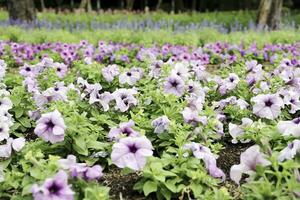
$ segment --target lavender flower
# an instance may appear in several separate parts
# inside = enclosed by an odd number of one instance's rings
[[[206,169],[208,170],[210,175],[213,177],[218,178],[222,178],[223,182],[225,179],[225,175],[223,171],[219,168],[217,167],[216,160],[216,156],[212,153],[211,153],[210,149],[200,144],[193,142],[184,145],[183,149],[187,149],[191,150],[194,156],[195,157],[204,161]]]
[[[42,114],[41,118],[37,121],[37,125],[33,132],[46,141],[50,141],[51,143],[55,143],[63,141],[66,127],[63,119],[59,111],[56,110],[50,113]]]
[[[300,140],[296,139],[294,140],[290,143],[289,142],[288,146],[281,151],[280,152],[278,158],[279,161],[281,162],[285,160],[289,160],[294,158],[297,153],[300,149]]]
[[[119,67],[116,65],[108,65],[108,66],[102,69],[102,74],[104,78],[107,82],[112,82],[115,76],[119,75]]]
[[[251,126],[253,123],[253,121],[251,119],[247,118],[242,118],[242,123],[241,125],[237,125],[232,123],[229,123],[229,133],[233,139],[232,140],[231,142],[235,144],[239,142],[238,141],[237,138],[243,135],[244,133],[244,129],[247,127]],[[242,144],[243,143],[249,142],[249,140],[241,140]]]
[[[276,94],[261,94],[256,96],[251,99],[255,104],[253,106],[253,113],[258,116],[262,118],[272,119],[270,120],[272,120],[277,118],[281,113],[281,109],[283,106],[283,100]]]
[[[145,159],[153,154],[152,148],[153,149],[151,142],[144,136],[140,136],[142,137],[132,137],[122,138],[119,142],[114,144],[112,148],[111,158],[113,163],[119,167],[119,168],[123,168],[127,167],[133,170],[140,170],[146,165],[147,159]]]
[[[164,92],[168,94],[174,94],[174,95],[179,97],[183,95],[185,87],[184,82],[181,77],[180,77],[176,75],[170,75],[166,80],[164,84]]]
[[[8,138],[6,144],[0,145],[0,157],[5,158],[9,158],[11,156],[12,150],[15,150],[17,152],[21,151],[25,144],[25,139],[21,137],[16,139],[10,138]]]
[[[266,157],[266,155],[260,152],[260,149],[258,145],[254,145],[254,146],[249,147],[246,151],[241,154],[240,159],[240,164],[238,165],[233,165],[230,170],[230,178],[238,184],[242,177],[243,172],[244,173],[250,175],[250,176],[254,174],[258,165],[267,166],[271,164],[265,157]]]
[[[110,140],[117,140],[121,138],[122,134],[126,136],[135,137],[135,136],[139,136],[139,133],[133,130],[132,128],[135,124],[133,120],[128,121],[130,122],[126,122],[120,123],[118,127],[115,127],[110,130],[108,136]]]
[[[68,185],[68,179],[67,175],[64,171],[60,171],[52,178],[47,178],[43,184],[43,185],[39,187],[36,183],[32,186],[31,191],[33,195],[34,200],[54,200],[58,199],[63,200],[73,200],[74,198],[74,194],[75,194],[71,189],[71,185]]]
[[[131,86],[136,84],[138,80],[140,80],[142,77],[142,72],[140,68],[133,68],[128,71],[121,74],[120,73],[119,80],[120,84],[124,84],[126,83]]]
[[[159,117],[152,121],[151,125],[152,125],[153,128],[154,126],[154,133],[155,133],[159,134],[165,132],[163,131],[167,131],[169,127],[170,121],[167,116],[163,116]]]
[[[277,128],[279,132],[285,136],[292,135],[296,137],[299,137],[300,135],[300,117],[299,117],[289,121],[279,121],[277,125]]]
[[[127,111],[131,106],[133,106],[137,105],[138,102],[137,99],[133,96],[138,93],[137,92],[135,89],[127,89],[121,88],[123,89],[118,89],[112,94],[116,102],[116,109],[121,110],[119,111],[123,112]]]

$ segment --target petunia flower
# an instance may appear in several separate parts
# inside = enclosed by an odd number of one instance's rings
[[[290,143],[289,142],[288,146],[281,151],[280,152],[278,157],[278,161],[283,162],[281,161],[293,159],[297,153],[300,149],[300,140],[296,139],[294,140]]]
[[[42,114],[41,118],[37,121],[37,125],[35,129],[34,128],[34,133],[46,141],[50,141],[51,143],[55,143],[60,142],[64,140],[64,137],[66,126],[60,112],[56,110],[50,113]]]
[[[6,144],[0,145],[0,157],[5,158],[9,158],[11,156],[12,150],[15,150],[17,152],[21,151],[25,144],[25,139],[22,137],[16,139],[10,138],[8,138]]]
[[[153,152],[152,150],[153,148],[151,142],[144,136],[140,136],[142,137],[129,137],[120,139],[119,142],[115,143],[112,148],[111,159],[112,159],[112,163],[116,165],[120,168],[124,168],[127,167],[133,170],[141,170],[145,166],[147,161],[147,157],[152,156]]]
[[[259,165],[263,166],[267,166],[271,164],[266,158],[266,155],[260,152],[260,149],[258,145],[254,145],[254,146],[249,147],[245,152],[241,153],[240,160],[240,164],[238,165],[233,165],[230,170],[230,178],[238,184],[239,184],[240,181],[243,173],[251,176],[251,175],[255,174],[256,171],[256,167]]]
[[[238,142],[237,138],[244,134],[244,129],[247,127],[251,126],[252,123],[253,125],[253,121],[251,119],[247,118],[242,118],[242,123],[241,125],[237,125],[232,123],[229,123],[229,134],[230,134],[232,138],[231,142],[234,144],[238,143]],[[249,142],[249,140],[241,140],[242,144],[243,143]]]
[[[159,117],[153,120],[151,124],[154,129],[154,133],[155,133],[159,134],[164,132],[168,130],[170,122],[170,121],[167,116],[164,115],[164,116]]]
[[[193,126],[197,126],[197,124],[201,121],[199,117],[198,111],[196,110],[192,110],[191,108],[187,107],[181,112],[185,122],[192,125]]]
[[[141,69],[139,68],[131,68],[130,70],[121,74],[120,73],[119,80],[120,84],[124,84],[126,83],[131,86],[136,84],[138,80],[140,80],[141,79],[143,74]]]
[[[211,176],[217,178],[222,178],[223,182],[225,179],[225,175],[223,171],[219,168],[218,169],[216,160],[217,156],[216,156],[211,152],[209,148],[197,143],[193,142],[184,145],[183,149],[187,149],[191,150],[195,158],[203,160],[205,164],[205,166]]]
[[[277,125],[277,128],[280,133],[285,136],[292,135],[296,137],[299,137],[300,135],[300,117],[299,117],[289,121],[279,121]]]
[[[60,170],[53,178],[47,178],[43,184],[40,188],[37,184],[34,184],[31,189],[31,191],[33,195],[34,200],[73,200],[74,198],[74,193],[71,188],[71,185],[68,185],[68,179],[67,175],[64,171]]]
[[[283,100],[276,94],[261,94],[252,98],[251,101],[254,102],[253,109],[253,113],[258,116],[262,118],[272,119],[270,120],[272,120],[277,118],[281,113],[281,109],[283,106]]]
[[[119,68],[118,66],[114,64],[115,65],[109,65],[106,67],[102,69],[102,74],[104,78],[107,82],[112,82],[115,76],[119,75],[120,71],[119,73]]]
[[[137,92],[135,89],[129,89],[121,88],[123,89],[118,89],[112,94],[116,102],[116,109],[121,110],[119,111],[123,112],[127,111],[131,106],[133,106],[137,105],[138,102],[137,99],[133,96],[138,93]]]
[[[184,82],[181,77],[180,77],[176,75],[172,75],[168,77],[167,77],[165,82],[164,85],[164,92],[167,94],[174,94],[174,95],[179,97],[183,95],[185,88]]]
[[[115,127],[110,130],[108,136],[110,140],[116,140],[120,139],[122,135],[133,137],[135,136],[139,136],[139,133],[137,132],[133,129],[132,128],[135,124],[133,120],[128,121],[130,122],[126,122],[120,123],[118,127]]]

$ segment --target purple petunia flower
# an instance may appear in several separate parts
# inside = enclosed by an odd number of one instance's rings
[[[165,132],[163,131],[167,131],[169,127],[170,121],[167,116],[163,116],[159,117],[153,120],[151,124],[154,129],[154,133],[155,133],[159,134]]]
[[[185,88],[184,82],[181,77],[180,77],[176,75],[172,75],[168,77],[167,78],[164,84],[164,92],[168,94],[173,94],[179,97],[183,95]]]
[[[122,138],[119,142],[114,144],[112,148],[111,158],[113,163],[119,167],[119,168],[123,168],[127,167],[133,170],[140,170],[145,166],[147,161],[147,157],[152,156],[153,152],[152,150],[153,148],[151,142],[144,136],[140,137],[132,137]]]
[[[118,66],[114,64],[115,65],[109,65],[106,67],[102,69],[102,74],[104,78],[107,82],[112,82],[115,76],[119,75],[120,71],[119,73],[119,68]]]
[[[11,156],[12,150],[16,151],[17,152],[21,151],[25,144],[25,138],[21,137],[16,139],[10,138],[8,138],[6,144],[0,145],[0,157],[3,158],[9,158]]]
[[[300,135],[300,117],[299,117],[289,121],[279,121],[277,125],[277,128],[280,133],[285,136],[292,135],[296,137],[299,137]]]
[[[229,123],[229,134],[230,134],[232,138],[231,142],[235,144],[239,142],[238,141],[237,138],[243,135],[244,133],[244,129],[247,127],[251,126],[253,123],[253,121],[251,119],[247,118],[242,118],[242,123],[241,125],[237,125],[232,123]],[[239,140],[243,143],[249,142],[249,140],[241,140],[243,139]]]
[[[141,79],[143,74],[141,69],[139,68],[131,68],[130,70],[121,74],[120,73],[119,80],[120,84],[124,84],[126,83],[131,86],[136,84],[138,80],[140,80]]]
[[[183,149],[187,149],[191,150],[195,158],[196,157],[197,159],[201,159],[204,161],[206,169],[208,170],[210,175],[213,177],[218,178],[222,178],[223,182],[225,179],[225,175],[223,171],[219,168],[217,167],[216,156],[212,153],[211,152],[209,148],[197,143],[193,142],[192,143],[186,144],[184,145]]]
[[[71,185],[68,185],[68,179],[67,175],[64,171],[60,170],[53,178],[47,178],[42,186],[39,187],[37,184],[34,184],[31,189],[31,191],[33,195],[34,200],[73,200],[74,198],[74,194],[75,194],[71,189]]]
[[[35,129],[34,130],[35,134],[37,135],[46,141],[50,141],[51,143],[55,143],[63,141],[66,127],[63,119],[59,111],[56,110],[50,113],[42,114],[41,118],[37,121],[37,125]]]
[[[201,121],[198,114],[197,110],[192,110],[191,108],[187,107],[182,111],[182,114],[185,122],[192,125],[193,126],[197,126],[197,124]]]
[[[121,88],[123,89],[118,89],[112,94],[116,102],[116,109],[121,110],[119,111],[123,112],[127,111],[131,106],[133,106],[137,105],[138,102],[137,99],[133,96],[138,93],[137,92],[135,89],[129,89]]]
[[[289,142],[288,146],[281,151],[280,152],[278,158],[279,161],[281,162],[285,160],[289,160],[294,158],[297,153],[300,149],[300,140],[296,139],[294,140],[290,143]]]
[[[272,119],[276,119],[280,114],[281,113],[281,109],[283,106],[283,100],[276,94],[261,94],[256,96],[251,99],[255,104],[253,106],[253,113],[258,116],[262,118]]]
[[[242,177],[243,172],[245,174],[251,175],[250,176],[254,174],[258,165],[267,166],[271,164],[265,157],[266,157],[266,155],[260,152],[260,149],[258,145],[254,145],[254,146],[249,147],[246,151],[241,154],[240,159],[240,164],[238,165],[233,165],[230,170],[230,178],[238,184]]]
[[[128,136],[132,137],[139,136],[139,133],[132,129],[132,128],[135,124],[133,120],[128,121],[130,122],[126,122],[120,123],[118,127],[115,127],[110,130],[108,136],[110,140],[117,140],[121,138],[122,134],[128,137]]]
[[[77,163],[76,161],[76,157],[73,155],[68,155],[66,159],[62,159],[58,160],[58,163],[62,170],[63,169],[69,171],[71,176],[74,178],[82,178],[89,181],[93,180],[97,180],[101,178],[103,175],[102,170],[103,170],[101,166],[99,165],[95,165],[91,167],[88,167],[87,164],[83,163]]]

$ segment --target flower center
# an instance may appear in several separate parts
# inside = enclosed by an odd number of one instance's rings
[[[132,75],[131,72],[127,72],[127,76],[131,76]]]
[[[132,130],[131,129],[126,127],[126,129],[125,127],[122,131],[122,133],[128,136],[130,136],[132,134]]]
[[[55,124],[51,121],[48,121],[46,124],[48,128],[52,128],[50,129],[54,128]]]
[[[30,71],[32,70],[28,67],[26,67],[25,69],[26,71]]]
[[[132,153],[136,153],[136,152],[138,149],[134,144],[128,147],[130,152]]]
[[[298,118],[296,118],[292,120],[294,122],[292,123],[299,124],[300,124],[300,117]]]
[[[50,194],[59,195],[60,190],[62,189],[61,186],[60,186],[55,182],[53,182],[48,188],[48,189],[50,193]]]
[[[178,82],[175,80],[171,81],[170,82],[171,86],[176,88],[178,86]]]
[[[271,99],[267,99],[269,100],[265,101],[265,106],[270,107],[273,105],[273,101],[272,103]]]

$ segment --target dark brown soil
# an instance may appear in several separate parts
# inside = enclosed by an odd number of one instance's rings
[[[139,194],[137,191],[133,190],[134,184],[138,181],[139,177],[140,176],[136,173],[135,173],[124,175],[120,172],[122,171],[114,167],[114,169],[109,170],[109,172],[105,173],[104,177],[104,184],[109,187],[110,187],[110,199],[115,200],[123,199],[124,200],[143,200],[147,199],[142,195],[144,194]]]

